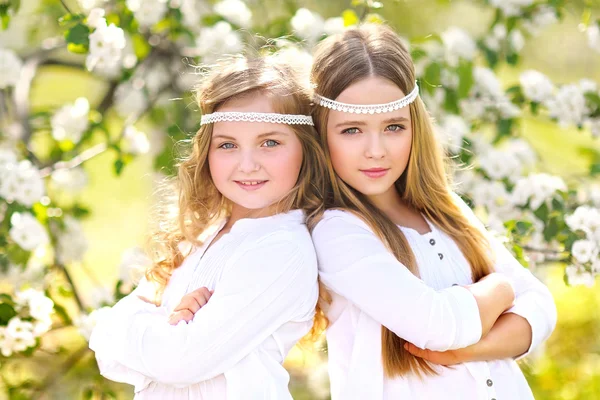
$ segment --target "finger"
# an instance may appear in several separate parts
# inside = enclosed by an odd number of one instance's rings
[[[175,312],[170,316],[168,320],[169,324],[174,325],[176,325],[182,320],[186,321],[186,323],[192,320],[193,320],[194,314],[190,311],[186,309],[187,310],[183,310]]]
[[[202,287],[193,292],[194,293],[196,293],[201,294],[207,303],[208,301],[212,295],[212,291],[205,287]]]
[[[190,310],[193,313],[197,312],[206,302],[205,298],[194,292],[188,294],[183,297],[180,303],[175,309],[175,311],[186,309]]]
[[[193,297],[200,307],[200,308],[204,306],[208,301],[209,296],[208,296],[203,292],[193,292],[189,294],[192,298]]]
[[[404,348],[410,353],[416,356],[421,358],[425,358],[427,351],[423,349],[418,348],[418,347],[411,343],[407,342],[406,344],[405,342]]]

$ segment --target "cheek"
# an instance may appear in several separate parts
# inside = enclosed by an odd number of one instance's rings
[[[226,181],[230,171],[228,157],[213,150],[209,150],[208,159],[209,166],[212,180],[217,188]]]
[[[302,149],[300,143],[294,143],[294,145],[289,146],[283,151],[274,152],[266,161],[271,176],[275,178],[283,184],[289,189],[294,186],[298,178],[302,163],[303,157]]]
[[[329,135],[328,133],[327,140],[329,150],[329,154],[334,170],[338,175],[343,176],[347,170],[353,169],[355,157],[356,150],[353,142],[348,140],[339,140],[343,139],[336,135]]]

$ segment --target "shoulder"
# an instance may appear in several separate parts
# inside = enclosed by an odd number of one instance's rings
[[[331,209],[326,211],[323,216],[314,229],[312,234],[313,240],[323,237],[351,233],[359,231],[374,234],[372,228],[368,225],[366,221],[357,214],[351,211],[342,209]]]

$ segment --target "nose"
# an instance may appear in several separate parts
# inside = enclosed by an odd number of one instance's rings
[[[260,168],[260,164],[256,158],[255,152],[250,150],[248,151],[241,152],[240,159],[238,167],[238,170],[243,173],[252,173],[258,171]]]
[[[385,146],[383,139],[381,134],[377,133],[367,134],[367,142],[365,152],[365,157],[373,159],[380,159],[384,158],[386,153]]]

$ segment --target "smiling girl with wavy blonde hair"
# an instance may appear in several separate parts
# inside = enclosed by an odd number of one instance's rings
[[[314,321],[318,293],[316,257],[307,226],[321,213],[325,174],[324,159],[310,115],[310,102],[307,90],[300,82],[292,68],[272,57],[253,59],[238,57],[213,67],[197,90],[198,103],[202,113],[200,129],[191,140],[191,151],[179,165],[175,182],[177,206],[167,203],[159,217],[152,238],[154,264],[136,290],[114,306],[96,326],[90,340],[102,374],[110,379],[135,385],[136,399],[291,399],[288,387],[289,376],[281,364],[293,345],[312,329],[318,330],[318,320]]]

